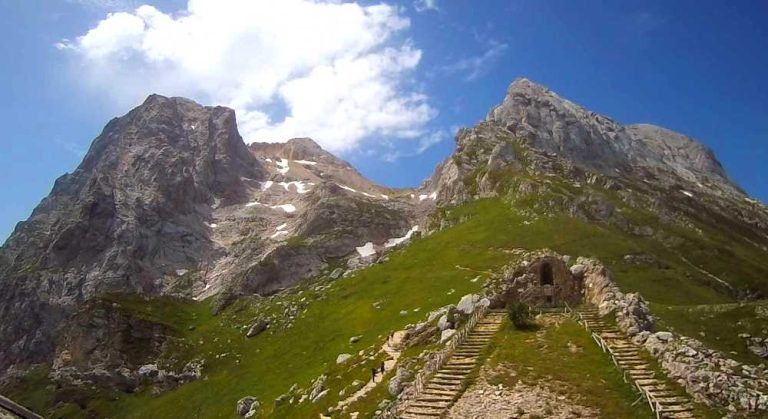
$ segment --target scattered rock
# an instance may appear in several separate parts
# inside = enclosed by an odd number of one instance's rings
[[[336,360],[336,364],[342,364],[349,360],[352,356],[351,354],[344,353],[339,355],[338,355]]]
[[[354,336],[349,339],[349,343],[352,344],[356,343],[360,341],[361,338],[362,340],[362,335],[357,335],[359,336]]]
[[[256,336],[266,330],[269,324],[270,323],[264,320],[260,320],[252,325],[249,329],[246,335],[247,338],[251,338]]]
[[[250,412],[254,403],[258,405],[257,399],[252,396],[246,396],[237,401],[236,408],[236,413],[240,416],[244,416]]]

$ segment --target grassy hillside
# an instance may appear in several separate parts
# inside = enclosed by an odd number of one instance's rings
[[[391,254],[388,262],[365,269],[352,276],[334,281],[322,277],[270,298],[252,297],[241,299],[218,316],[211,316],[210,303],[166,299],[149,300],[120,296],[107,297],[133,315],[172,326],[178,337],[166,348],[165,362],[177,368],[195,357],[205,359],[204,379],[157,396],[146,390],[137,394],[114,394],[91,398],[85,407],[99,417],[144,418],[233,418],[236,400],[251,394],[262,402],[264,414],[273,417],[313,417],[339,401],[339,391],[348,388],[355,379],[366,381],[371,367],[378,364],[381,358],[368,359],[390,332],[423,319],[428,311],[457,301],[462,295],[479,290],[488,273],[512,261],[511,248],[549,248],[564,254],[597,257],[609,266],[624,291],[639,291],[653,303],[664,324],[674,325],[681,332],[697,332],[699,327],[706,327],[707,340],[729,342],[727,348],[750,360],[748,352],[733,341],[735,330],[707,326],[723,319],[716,317],[699,321],[695,312],[681,307],[733,303],[732,297],[703,278],[700,269],[726,276],[719,256],[729,249],[738,249],[742,242],[731,245],[727,235],[702,235],[676,227],[669,235],[685,235],[684,247],[698,242],[695,253],[682,246],[688,261],[681,260],[675,248],[666,247],[651,237],[633,236],[608,225],[589,223],[554,211],[548,216],[531,217],[528,202],[509,200],[487,199],[443,211],[441,217],[456,225],[419,240]],[[56,391],[46,385],[43,373],[29,377],[27,387],[7,390],[10,396],[42,412],[51,411]],[[317,403],[275,405],[275,399],[295,384],[305,389],[321,374],[328,375],[331,392]],[[750,267],[727,279],[749,283],[764,281],[768,273],[755,264],[755,251],[730,253],[731,263]],[[273,327],[255,338],[245,339],[245,328],[256,320],[273,316]],[[387,393],[382,387],[352,407],[366,416]],[[662,267],[626,263],[625,254],[648,253],[663,263]],[[54,417],[83,417],[81,408],[71,405],[58,407]],[[353,361],[338,367],[335,360],[340,353],[354,354]],[[500,342],[504,346],[524,338],[513,333]],[[349,337],[361,335],[361,341],[350,345]],[[630,216],[641,217],[649,214],[625,212]],[[610,374],[603,367],[594,374]],[[629,397],[618,391],[617,400]],[[295,313],[294,320],[286,313]]]

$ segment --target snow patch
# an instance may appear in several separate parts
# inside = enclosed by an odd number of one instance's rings
[[[281,174],[285,175],[289,170],[289,161],[281,158],[280,161],[277,162],[278,170]]]
[[[274,239],[282,235],[288,234],[288,232],[286,231],[278,231],[269,237],[272,239]]]
[[[405,236],[397,238],[392,238],[387,241],[384,245],[387,248],[396,246],[410,239],[414,232],[420,231],[419,230],[419,228],[417,224],[416,226],[414,226],[407,232]]]
[[[273,162],[273,160],[269,158],[266,158],[265,161],[267,162],[271,162],[269,163]]]
[[[214,223],[206,223],[206,225],[210,228],[217,228],[218,226],[218,224]]]
[[[281,209],[287,213],[292,213],[296,211],[296,207],[292,204],[282,204],[284,205],[279,205],[273,206],[270,208],[277,209]]]
[[[282,186],[286,191],[290,191],[290,186],[293,185],[296,187],[296,193],[303,194],[309,192],[308,185],[314,185],[314,183],[309,182],[305,183],[301,181],[293,181],[289,182],[281,182],[278,184]]]
[[[435,192],[433,192],[429,195],[429,199],[434,200],[436,200],[437,194],[436,190]]]
[[[175,271],[178,276],[182,276],[188,272],[190,272],[186,269],[179,269]]]
[[[681,193],[689,197],[693,198],[695,196],[692,193],[684,190],[681,190]]]
[[[419,201],[422,201],[428,198],[428,195],[424,194],[420,194],[422,195],[419,195]]]
[[[341,187],[343,189],[353,192],[357,192],[356,190],[350,187],[340,184],[337,183],[337,186]]]
[[[268,206],[269,208],[276,209],[281,209],[287,213],[292,213],[296,211],[296,207],[292,204],[286,204],[270,206],[256,201],[255,201],[245,204],[246,207],[259,206]]]
[[[373,243],[371,242],[367,242],[364,246],[358,247],[356,247],[356,250],[361,257],[365,257],[370,256],[376,254]]]
[[[274,183],[272,180],[268,181],[262,182],[260,186],[262,191],[265,191],[269,189]]]
[[[389,200],[389,196],[384,194],[381,194],[381,197],[386,200]]]
[[[365,192],[361,192],[363,195],[367,197],[374,198],[374,196],[370,194]]]
[[[305,165],[316,165],[317,163],[318,162],[303,160],[293,160],[297,163]]]
[[[286,228],[287,227],[287,223],[284,223],[276,227],[276,231],[280,231]]]

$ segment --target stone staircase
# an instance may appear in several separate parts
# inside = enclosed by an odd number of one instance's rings
[[[664,377],[660,377],[640,355],[640,347],[627,339],[626,335],[616,328],[605,324],[601,318],[596,308],[588,307],[577,311],[577,317],[587,330],[591,331],[595,340],[602,349],[610,354],[616,365],[621,371],[625,373],[625,377],[632,381],[646,400],[657,418],[695,418],[694,409],[689,398],[669,387]]]
[[[459,397],[467,386],[469,376],[476,368],[481,354],[503,323],[506,313],[502,311],[489,311],[475,326],[462,343],[456,347],[446,362],[429,380],[421,393],[406,406],[404,413],[398,416],[402,419],[422,419],[442,417]]]

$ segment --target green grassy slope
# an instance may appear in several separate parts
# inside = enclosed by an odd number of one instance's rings
[[[530,249],[546,247],[564,254],[598,257],[610,267],[624,291],[638,291],[654,303],[662,320],[671,324],[683,309],[675,306],[731,303],[732,298],[700,278],[702,274],[652,238],[631,236],[608,225],[593,224],[561,214],[528,218],[524,201],[507,202],[499,198],[481,200],[443,211],[442,217],[457,224],[392,253],[388,261],[335,281],[322,278],[269,298],[243,298],[217,316],[211,316],[209,303],[164,299],[149,300],[114,296],[108,297],[137,316],[170,325],[179,336],[168,347],[165,357],[176,369],[192,358],[202,358],[206,360],[205,380],[194,382],[155,397],[148,392],[93,398],[86,407],[99,417],[155,418],[233,418],[235,402],[245,395],[254,395],[264,404],[264,414],[273,417],[313,417],[341,399],[337,393],[356,379],[365,381],[370,367],[381,360],[363,360],[355,354],[356,368],[335,365],[337,354],[377,351],[387,334],[422,319],[429,310],[457,301],[464,294],[478,291],[488,272],[513,261],[509,250],[520,247]],[[304,389],[320,374],[329,375],[330,394],[318,403],[286,404],[276,408],[274,400],[295,384]],[[274,327],[253,339],[245,339],[243,327],[270,314],[284,318],[284,307],[292,305],[300,308],[291,328]],[[690,263],[718,273],[718,261],[712,259],[728,243],[718,244],[711,238],[689,233],[702,247],[687,259]],[[51,411],[53,396],[11,389],[8,395],[41,411]],[[654,255],[665,264],[664,268],[626,264],[623,255],[642,252]],[[374,395],[353,407],[369,413],[386,391],[378,388]],[[76,417],[83,412],[71,405],[59,408],[57,417]],[[753,269],[744,281],[757,281],[766,272]],[[714,340],[718,334],[730,337],[732,330],[710,330],[707,335]],[[753,254],[746,253],[745,265],[754,266]],[[349,337],[363,335],[359,343],[349,344]],[[45,381],[41,373],[36,385],[45,389]],[[748,357],[744,349],[733,347],[738,353]],[[734,253],[735,263],[743,256]]]

